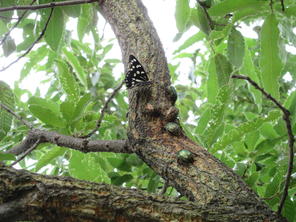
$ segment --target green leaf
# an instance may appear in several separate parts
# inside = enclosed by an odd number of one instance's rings
[[[232,29],[228,39],[227,52],[228,58],[232,65],[237,67],[238,69],[242,64],[243,60],[245,51],[245,46],[244,39],[241,33],[235,29]]]
[[[279,190],[281,179],[282,176],[279,176],[278,173],[272,178],[272,180],[267,186],[266,191],[264,196],[267,198],[272,196],[279,191]]]
[[[160,177],[157,175],[156,175],[150,179],[147,187],[147,191],[150,192],[156,192],[157,189],[160,183]]]
[[[48,53],[49,52],[46,46],[44,45],[34,51],[31,51],[29,55],[28,54],[29,60],[27,63],[25,63],[21,71],[21,75],[20,80],[22,80],[30,73],[31,69],[43,59],[45,58],[45,57]]]
[[[261,71],[262,69],[261,75],[262,83],[265,90],[278,100],[279,98],[279,82],[278,80],[281,74],[282,67],[282,63],[280,58],[279,49],[279,38],[280,40],[278,25],[275,15],[271,14],[265,20],[261,30],[260,39],[261,44],[260,63]]]
[[[67,100],[62,103],[61,102],[60,109],[60,110],[64,118],[65,119],[69,122],[71,122],[73,120],[75,109],[75,105],[74,101],[71,101]]]
[[[13,112],[15,104],[14,95],[12,91],[8,85],[2,81],[0,81],[0,103],[10,108]],[[12,124],[13,116],[5,110],[1,108],[0,109],[0,140],[8,133],[10,129]]]
[[[179,32],[184,32],[185,30],[190,17],[190,12],[189,1],[187,0],[177,0],[176,3],[176,12],[175,10],[176,25]]]
[[[296,91],[293,91],[286,100],[284,104],[284,106],[291,112],[289,113],[295,114],[296,112]]]
[[[196,9],[192,9],[191,16],[191,17],[193,24],[197,26],[201,31],[207,35],[211,32],[211,29],[210,22],[207,16],[204,8],[199,5],[201,4],[197,4],[196,7]]]
[[[61,128],[65,127],[65,123],[64,119],[63,119],[51,110],[46,108],[42,106],[36,105],[31,105],[30,104],[29,109],[33,115],[44,123],[51,126]]]
[[[48,100],[38,97],[32,96],[34,97],[31,97],[28,101],[28,105],[36,105],[41,106],[52,111],[54,113],[58,115],[60,113],[59,110],[59,105],[56,103],[50,100]]]
[[[90,102],[91,97],[90,94],[85,94],[85,95],[81,97],[77,104],[75,109],[74,116],[76,118],[80,118],[84,111],[87,106]]]
[[[249,8],[258,8],[265,4],[266,4],[267,1],[249,0],[224,0],[226,1],[221,1],[221,2],[212,6],[208,11],[208,12],[210,15],[211,16],[224,16],[229,13],[244,9]]]
[[[75,150],[71,150],[71,157],[69,161],[69,171],[70,175],[76,178],[95,182],[101,182],[110,183],[110,180],[107,174],[102,168],[99,162],[99,157],[98,159],[96,154],[91,153],[85,154]]]
[[[16,47],[14,40],[9,36],[8,36],[4,42],[3,45],[3,53],[5,57],[7,57],[12,53],[15,51]]]
[[[202,32],[197,32],[199,33],[195,34],[187,39],[177,50],[175,50],[173,54],[175,54],[185,49],[186,49],[191,46],[195,43],[202,40],[205,36]]]
[[[89,26],[91,22],[92,18],[92,8],[90,4],[83,4],[85,5],[81,5],[81,16],[79,16],[77,27],[77,31],[78,35],[80,41],[82,41],[84,36],[89,30]]]
[[[73,18],[79,17],[81,9],[80,5],[72,5],[68,6],[63,6],[62,8],[67,15],[71,17],[75,17]]]
[[[8,29],[5,23],[1,20],[0,21],[0,36],[1,36],[7,32],[8,30]]]
[[[66,63],[62,62],[64,61],[57,60],[56,62],[58,69],[58,77],[62,87],[67,96],[68,99],[75,102],[78,101],[79,95],[79,86],[74,76],[74,73],[70,72]]]
[[[199,5],[201,4],[196,4],[196,10],[192,11],[193,24],[197,26],[201,31],[207,35],[209,35],[212,29],[211,26],[209,19],[206,13],[204,8]],[[196,16],[193,16],[194,15]]]
[[[75,55],[71,52],[66,50],[64,47],[63,52],[65,56],[67,61],[70,63],[74,70],[78,79],[80,80],[81,84],[85,87],[87,87],[86,73],[85,73],[83,68],[79,62],[79,61]]]
[[[216,99],[216,103],[210,107],[209,111],[211,112],[211,119],[208,121],[206,130],[205,130],[201,136],[201,139],[208,149],[223,132],[224,123],[223,122],[225,110],[226,105],[227,105],[230,94],[230,87],[227,85],[222,86],[220,89]]]
[[[256,130],[261,127],[264,123],[272,121],[278,119],[280,116],[280,112],[276,111],[271,111],[267,117],[266,118],[260,117],[257,118],[252,120],[253,121],[246,122],[242,124],[235,129],[231,130],[226,134],[216,143],[214,145],[211,149],[211,152],[214,153],[218,151],[219,150],[223,150],[226,146],[231,144],[236,141],[241,141],[244,136],[249,133]]]
[[[212,57],[209,62],[208,71],[207,88],[207,94],[208,102],[210,103],[214,103],[216,99],[216,97],[218,93],[219,87],[218,82],[218,78],[216,72],[215,60]]]
[[[230,79],[230,76],[232,72],[232,67],[231,65],[225,56],[219,53],[215,55],[214,60],[215,60],[216,72],[218,80],[219,87],[221,87],[228,84]]]
[[[57,51],[61,42],[64,30],[64,25],[65,27],[64,20],[64,16],[62,11],[60,8],[56,7],[53,12],[52,16],[48,25],[44,36],[45,40],[51,48],[53,51]],[[48,14],[49,16],[49,12],[45,14]]]
[[[64,155],[64,154],[69,150],[62,147],[54,146],[55,147],[51,147],[51,149],[47,152],[42,155],[38,161],[35,167],[35,170],[38,171],[43,167],[49,164],[50,164],[50,162],[56,158]]]
[[[260,83],[258,74],[257,74],[252,58],[250,51],[247,47],[245,50],[246,51],[245,54],[242,69],[241,67],[241,71],[244,75],[248,76],[254,81],[259,84]],[[262,107],[262,93],[258,90],[248,83],[248,88],[254,99],[255,103],[257,106],[259,111],[261,111]]]
[[[0,152],[0,161],[11,160],[16,160],[16,158],[14,154],[8,153]]]

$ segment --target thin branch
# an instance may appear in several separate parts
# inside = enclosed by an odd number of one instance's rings
[[[17,20],[20,18],[13,18],[15,17],[8,18],[10,17],[0,15],[1,20],[2,19],[9,20]]]
[[[10,34],[12,30],[18,26],[18,25],[22,20],[25,16],[28,11],[27,9],[26,11],[22,13],[20,17],[19,16],[18,20],[9,31],[5,34],[0,43],[1,46]],[[33,0],[30,4],[31,5],[33,5],[36,1],[37,0]]]
[[[283,13],[285,11],[284,0],[280,0]]]
[[[103,152],[126,153],[134,153],[129,146],[128,141],[124,140],[90,140],[86,139],[78,138],[44,130],[38,129],[32,129],[28,134],[26,138],[19,144],[12,148],[6,151],[10,153],[18,155],[25,152],[29,149],[35,144],[37,140],[40,140],[39,143],[47,143],[54,144],[61,147],[67,147],[76,150],[78,150],[84,153],[93,152]]]
[[[37,147],[40,143],[40,137],[33,145],[22,154],[20,158],[19,158],[10,165],[11,167],[13,166],[22,160]]]
[[[0,107],[9,113],[21,122],[30,129],[34,128],[32,126],[32,125],[20,116],[17,114],[11,109],[5,105],[1,103],[0,102]]]
[[[28,5],[18,6],[13,6],[4,8],[0,8],[0,12],[16,10],[36,10],[40,9],[57,7],[61,6],[65,6],[81,4],[89,3],[98,2],[98,0],[75,0],[71,1],[55,2],[51,2],[49,3],[36,5],[32,6]]]
[[[44,35],[45,33],[50,20],[53,13],[54,8],[51,8],[50,15],[49,15],[45,25],[42,31],[39,36],[25,52],[15,60],[8,65],[4,67],[1,70],[0,68],[0,72],[4,71],[5,70],[11,66],[12,65],[19,61],[21,58],[25,57],[40,40]]]
[[[246,80],[270,100],[283,112],[283,118],[285,122],[287,130],[288,135],[288,139],[289,153],[288,167],[286,175],[283,193],[281,197],[277,213],[281,215],[281,212],[288,194],[289,184],[290,184],[291,176],[293,169],[294,148],[294,144],[295,140],[292,130],[289,110],[287,109],[283,106],[273,97],[262,88],[255,82],[248,77],[247,76],[237,75],[233,75],[232,78],[241,79]]]
[[[107,109],[109,104],[119,90],[120,90],[124,83],[124,81],[122,81],[120,85],[116,87],[112,94],[110,96],[105,103],[101,111],[101,113],[99,119],[98,119],[96,124],[96,128],[94,129],[88,134],[84,136],[80,136],[79,138],[87,138],[91,136],[100,128],[102,121],[104,117],[104,115]]]

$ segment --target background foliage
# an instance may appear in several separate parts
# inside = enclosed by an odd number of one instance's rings
[[[169,65],[172,82],[176,87],[178,94],[177,106],[180,110],[180,119],[187,134],[190,138],[203,146],[237,173],[263,198],[272,209],[277,209],[284,182],[288,159],[287,132],[280,112],[275,106],[245,81],[230,79],[232,74],[242,74],[250,77],[288,108],[292,115],[292,128],[296,134],[296,93],[295,88],[296,74],[296,56],[289,48],[296,46],[296,2],[292,0],[284,0],[285,11],[282,10],[281,1],[257,0],[205,0],[201,1],[176,0],[175,18],[178,31],[175,38],[176,42],[172,60]],[[114,76],[121,61],[118,57],[105,59],[115,43],[115,39],[105,39],[103,29],[98,29],[97,22],[101,18],[94,4],[79,5],[55,8],[43,39],[38,43],[28,55],[19,77],[12,88],[2,81],[0,83],[0,101],[31,122],[36,127],[41,127],[67,135],[85,135],[94,129],[105,101],[124,78],[124,74]],[[108,183],[129,187],[137,187],[154,193],[162,187],[163,180],[134,155],[107,153],[93,153],[87,154],[49,144],[43,144],[20,163],[19,167],[36,172],[57,175],[64,175],[91,181]],[[50,8],[36,11],[27,11],[17,27],[22,31],[22,41],[11,33],[2,43],[2,56],[7,57],[11,54],[23,54],[39,36],[50,14]],[[121,90],[110,103],[101,126],[97,133],[90,139],[126,139],[127,90]],[[5,111],[0,109],[0,148],[2,152],[19,143],[29,130]],[[288,196],[282,213],[291,221],[296,221],[296,175],[294,169]],[[35,93],[22,88],[20,84],[37,71],[43,74],[43,85],[48,87],[46,93],[42,94],[38,87]],[[25,11],[9,12],[0,13],[0,34],[2,39],[9,29],[18,21],[14,18],[21,16]],[[31,4],[32,0],[1,0],[0,7]],[[242,34],[244,25],[251,27],[258,33],[258,38],[248,38]],[[179,65],[187,59],[191,60],[192,68],[187,74]],[[184,40],[184,36],[190,31],[193,25],[201,30]],[[15,158],[1,153],[0,158],[10,162]],[[176,190],[169,188],[166,195],[177,195]],[[187,76],[191,84],[183,84],[181,79]],[[52,2],[48,0],[39,0],[39,4]],[[205,49],[199,48],[200,42]]]

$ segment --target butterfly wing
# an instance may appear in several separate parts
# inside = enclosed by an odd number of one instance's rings
[[[130,88],[140,83],[145,82],[149,80],[147,74],[144,69],[143,67],[137,59],[132,55],[130,55],[129,60],[128,72],[127,72],[126,76],[125,81],[127,88]]]

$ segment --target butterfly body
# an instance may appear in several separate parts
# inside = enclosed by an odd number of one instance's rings
[[[148,82],[149,80],[147,74],[144,69],[143,67],[137,59],[132,55],[130,55],[129,58],[128,70],[126,74],[125,82],[126,86],[128,89],[133,87],[136,85],[142,84]]]

